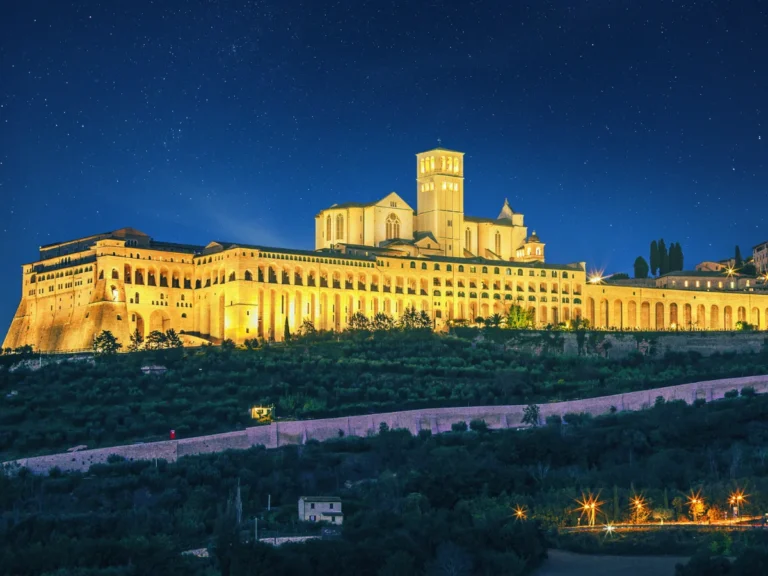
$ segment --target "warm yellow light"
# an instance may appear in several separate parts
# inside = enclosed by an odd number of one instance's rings
[[[736,271],[737,270],[733,267],[727,267],[725,270],[727,276],[730,276],[728,277],[735,275]]]
[[[527,508],[524,506],[516,505],[514,512],[515,517],[519,520],[523,520],[527,519]]]
[[[732,493],[730,497],[730,504],[736,504],[740,505],[747,502],[747,497],[742,490],[738,489]]]
[[[586,494],[583,493],[581,500],[576,500],[580,507],[582,517],[586,516],[588,521],[588,526],[594,527],[597,513],[600,512],[600,507],[604,502],[598,500],[599,496],[595,496],[590,493]]]

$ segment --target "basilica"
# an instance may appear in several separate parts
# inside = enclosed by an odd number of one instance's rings
[[[518,305],[531,310],[536,326],[543,327],[582,318],[595,328],[625,330],[732,330],[745,322],[765,331],[768,312],[768,294],[751,280],[713,272],[713,278],[689,280],[687,272],[655,279],[615,282],[587,277],[586,262],[554,264],[545,261],[545,244],[505,199],[496,218],[470,216],[464,213],[464,153],[438,147],[416,155],[416,208],[394,191],[375,202],[335,204],[316,213],[314,250],[297,250],[221,241],[196,246],[156,240],[131,227],[40,247],[39,259],[22,267],[21,300],[4,341],[4,349],[30,345],[41,353],[89,350],[94,336],[109,329],[126,348],[132,335],[174,329],[189,346],[232,340],[239,344],[254,338],[282,341],[286,327],[294,334],[306,320],[321,330],[343,330],[357,311],[371,318],[381,311],[397,319],[410,306],[428,313],[438,331],[455,322],[472,322]]]

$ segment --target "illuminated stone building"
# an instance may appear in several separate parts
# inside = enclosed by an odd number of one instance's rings
[[[758,285],[704,289],[690,284],[691,278],[625,284],[588,282],[585,262],[561,265],[545,263],[544,243],[525,226],[523,215],[513,211],[505,200],[497,219],[464,215],[464,154],[440,148],[416,155],[417,210],[394,192],[376,202],[336,204],[316,214],[314,250],[295,250],[217,241],[201,246],[159,242],[132,227],[41,247],[39,259],[22,268],[22,298],[3,345],[12,348],[28,344],[41,351],[89,350],[94,335],[109,329],[126,347],[131,334],[176,329],[188,345],[232,339],[238,344],[252,338],[282,340],[286,321],[292,334],[308,319],[317,329],[344,330],[355,311],[371,317],[380,311],[397,318],[410,306],[428,313],[439,330],[449,321],[468,320],[503,312],[513,303],[534,310],[536,325],[543,326],[585,316],[594,327],[626,329],[733,329],[740,319],[766,329],[768,296]]]

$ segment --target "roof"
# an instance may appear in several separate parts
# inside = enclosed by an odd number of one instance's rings
[[[716,277],[721,278],[730,277],[725,271],[706,271],[694,270],[692,271],[673,271],[659,276],[659,278],[672,277]],[[753,278],[753,276],[736,273],[730,276],[735,277]]]
[[[503,207],[496,220],[512,220],[514,212],[509,204],[508,199],[505,198]]]
[[[303,500],[305,502],[316,502],[314,503],[323,502],[341,502],[341,498],[334,496],[300,496],[299,501]]]
[[[759,248],[763,247],[768,246],[768,240],[765,241],[760,243],[752,247],[753,250]]]
[[[434,236],[430,231],[422,231],[414,233],[414,242],[417,242],[421,240],[426,238],[430,239],[439,244],[439,243]]]
[[[507,219],[501,219],[501,220],[483,217],[468,216],[464,215],[464,221],[480,223],[489,223],[502,226],[511,226],[513,225],[511,221]]]
[[[465,153],[456,150],[450,149],[444,147],[438,146],[439,147],[429,149],[419,153],[417,155],[435,151],[442,151],[460,154],[464,155],[463,154]]]
[[[527,243],[542,243],[535,230],[525,241]]]

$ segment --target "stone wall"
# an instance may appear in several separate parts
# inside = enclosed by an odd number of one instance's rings
[[[577,355],[598,355],[615,359],[621,359],[638,352],[646,356],[660,357],[669,352],[696,352],[706,356],[716,353],[759,353],[766,348],[768,339],[765,332],[614,332],[607,331],[570,332],[519,331],[505,343],[508,349],[536,354]]]
[[[520,428],[525,405],[510,405],[429,409],[302,421],[280,421],[267,426],[254,427],[234,432],[177,440],[119,446],[21,459],[3,464],[9,468],[26,467],[34,473],[43,474],[56,467],[64,471],[86,471],[92,464],[105,463],[110,455],[115,454],[130,460],[150,460],[156,458],[173,462],[182,457],[261,445],[271,448],[292,444],[301,444],[311,440],[322,441],[343,436],[365,436],[377,433],[382,422],[393,428],[405,428],[415,435],[421,430],[428,430],[435,434],[450,431],[452,424],[462,421],[468,423],[475,419],[484,420],[490,429]],[[681,400],[690,403],[699,398],[709,401],[723,398],[726,392],[752,386],[758,393],[768,393],[768,375],[701,382],[586,399],[540,405],[542,419],[555,414],[562,416],[569,413],[588,413],[596,416],[610,412],[613,407],[618,411],[640,410],[652,406],[659,395],[668,401]]]

